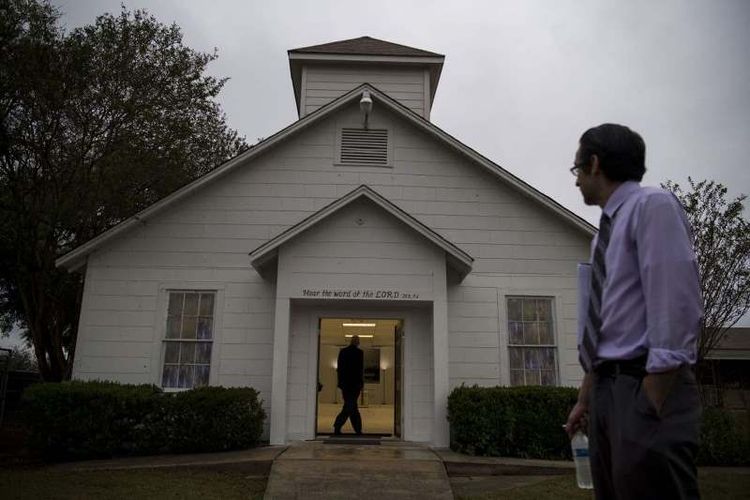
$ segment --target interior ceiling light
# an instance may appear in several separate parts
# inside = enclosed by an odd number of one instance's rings
[[[372,338],[375,336],[370,334],[365,334],[363,335],[356,335],[360,338]],[[346,334],[345,336],[346,338],[350,338],[354,336],[351,334]]]
[[[343,328],[344,327],[375,327],[377,323],[342,323]]]

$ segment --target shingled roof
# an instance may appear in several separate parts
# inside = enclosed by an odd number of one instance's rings
[[[376,39],[368,36],[337,41],[324,44],[305,47],[289,50],[289,53],[330,54],[363,55],[388,56],[425,57],[444,57],[443,55],[394,43]]]

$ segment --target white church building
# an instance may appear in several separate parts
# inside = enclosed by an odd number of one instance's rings
[[[576,263],[587,260],[595,227],[431,123],[430,114],[444,63],[443,55],[365,37],[291,50],[287,53],[299,119],[257,145],[60,258],[57,266],[86,275],[73,373],[75,379],[155,384],[169,391],[205,385],[256,388],[268,414],[266,436],[274,445],[330,433],[333,419],[342,402],[336,387],[336,354],[356,333],[365,352],[365,387],[360,401],[365,433],[440,446],[448,446],[447,397],[456,385],[577,385],[582,376],[576,352]]]

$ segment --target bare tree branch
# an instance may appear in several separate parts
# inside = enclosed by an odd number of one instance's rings
[[[690,191],[685,191],[676,183],[668,180],[662,187],[671,190],[683,204],[693,230],[694,246],[698,263],[704,302],[704,316],[698,344],[698,359],[702,360],[717,346],[728,329],[735,324],[750,308],[750,224],[743,217],[745,194],[730,201],[726,200],[727,188],[721,184],[706,180],[696,182],[689,177]]]

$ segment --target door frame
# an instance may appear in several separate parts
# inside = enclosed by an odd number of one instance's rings
[[[393,388],[394,396],[393,431],[389,437],[401,439],[403,421],[396,422],[396,416],[403,417],[403,389],[399,393],[396,389],[397,382],[401,382],[401,387],[403,388],[403,362],[397,365],[395,359],[399,358],[403,359],[403,346],[404,318],[400,317],[365,315],[356,315],[346,314],[344,315],[333,315],[317,316],[313,315],[317,322],[317,352],[316,357],[317,361],[316,370],[315,417],[314,427],[315,437],[331,434],[330,432],[318,433],[319,393],[317,390],[317,381],[319,381],[320,371],[321,323],[323,319],[332,319],[341,317],[348,318],[355,320],[384,320],[397,321],[398,325],[391,334],[394,341]],[[397,332],[401,332],[402,338],[401,342],[396,343]],[[401,352],[396,354],[396,348],[397,344],[400,348]],[[338,388],[335,388],[336,394],[338,394]],[[360,393],[360,400],[364,396]],[[401,397],[396,399],[397,394]],[[399,367],[398,373],[395,369]],[[400,412],[397,412],[397,405]],[[339,399],[336,395],[335,399]]]
[[[403,390],[401,396],[401,435],[400,440],[409,440],[413,434],[412,425],[412,408],[407,402],[414,400],[409,372],[406,368],[406,362],[409,358],[413,347],[413,336],[408,333],[412,324],[416,324],[415,315],[427,313],[431,318],[432,301],[383,303],[337,301],[329,305],[318,301],[307,301],[303,300],[293,300],[290,309],[290,315],[299,314],[309,315],[307,319],[308,329],[308,380],[315,382],[308,384],[306,431],[305,439],[314,439],[317,434],[317,381],[319,366],[319,350],[318,325],[321,318],[341,317],[383,319],[400,319],[405,333],[403,339],[401,377]],[[424,333],[432,337],[431,328]]]

